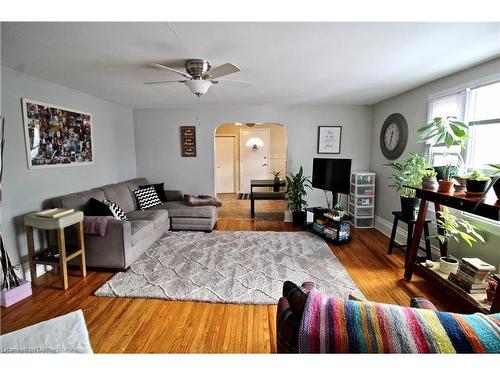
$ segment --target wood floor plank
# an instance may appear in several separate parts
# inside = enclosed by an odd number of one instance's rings
[[[49,274],[42,276],[41,285],[34,287],[32,296],[6,309],[1,308],[1,332],[5,333],[79,309],[83,310],[94,351],[100,353],[268,353],[276,351],[276,305],[266,306],[200,303],[196,302],[97,297],[92,294],[114,274],[97,270],[90,270],[84,280],[71,270],[68,289],[64,291],[57,288],[59,277]],[[353,241],[343,246],[329,246],[366,297],[370,300],[407,306],[411,297],[418,296],[426,297],[442,309],[456,311],[457,307],[449,304],[441,292],[415,275],[411,283],[402,278],[404,263],[403,252],[397,251],[391,256],[386,254],[388,238],[374,229],[353,230]],[[297,231],[303,229],[281,221],[234,219],[221,218],[217,224],[216,230],[250,230]]]

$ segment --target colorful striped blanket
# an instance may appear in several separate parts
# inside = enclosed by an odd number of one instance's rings
[[[308,295],[299,331],[298,343],[300,353],[500,353],[500,314],[485,315],[481,314],[465,315],[369,302],[362,302],[324,296],[314,288]]]

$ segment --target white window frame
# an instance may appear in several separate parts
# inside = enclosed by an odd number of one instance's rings
[[[470,92],[475,89],[492,84],[500,82],[500,73],[495,73],[497,74],[490,75],[458,85],[448,89],[433,93],[434,94],[429,95],[427,103],[427,116],[428,122],[433,120],[430,119],[431,113],[431,102],[432,100],[440,97],[457,93],[466,90],[466,97],[464,123],[469,124],[470,98]],[[479,228],[485,231],[497,231],[500,227],[500,222],[498,221],[482,217],[469,213],[450,208],[450,211],[454,212],[474,222],[477,224]],[[468,166],[469,156],[467,153],[463,159]],[[429,157],[430,148],[428,144],[425,151]]]

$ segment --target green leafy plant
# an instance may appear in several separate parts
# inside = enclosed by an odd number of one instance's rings
[[[486,189],[483,194],[478,201],[474,208],[474,210],[475,210],[481,201],[487,194],[492,187],[500,180],[500,163],[495,163],[493,164],[488,164],[491,168],[495,170],[495,172],[491,174],[492,179],[491,182]]]
[[[429,166],[424,156],[416,153],[411,153],[401,162],[396,162],[385,164],[389,166],[396,172],[392,176],[395,184],[391,185],[401,196],[409,198],[415,198],[415,189],[409,188],[404,186],[412,186],[419,187],[421,184],[423,175]]]
[[[307,207],[307,201],[303,198],[307,195],[306,188],[312,189],[311,182],[309,177],[304,176],[302,165],[296,175],[290,172],[286,178],[287,182],[287,190],[285,196],[286,201],[288,209],[293,212],[303,211],[303,209]]]
[[[337,211],[344,211],[344,209],[343,205],[339,202],[340,203],[336,203],[335,207],[334,205],[334,210]]]
[[[279,177],[282,172],[283,171],[273,171],[271,172],[274,178],[279,178]]]
[[[465,176],[466,179],[478,181],[485,181],[489,180],[489,177],[478,170],[476,169],[474,169],[469,175]]]
[[[448,149],[456,144],[462,148],[466,146],[467,139],[468,125],[458,120],[454,117],[440,118],[442,117],[435,117],[432,122],[417,130],[421,142],[430,142],[432,146],[443,145]],[[443,180],[451,180],[452,176],[459,165],[463,163],[459,154],[457,165],[449,164],[442,167]],[[445,158],[447,157],[447,153],[445,153]]]
[[[454,117],[440,118],[442,117],[435,117],[432,122],[417,130],[418,135],[422,141],[429,141],[434,145],[444,144],[448,148],[454,145],[458,145],[461,147],[465,147],[467,138],[468,125],[459,121]]]
[[[428,237],[439,240],[442,244],[447,243],[452,239],[459,243],[461,240],[465,241],[471,248],[478,240],[484,244],[485,242],[484,238],[478,233],[478,228],[474,225],[463,219],[457,217],[451,213],[449,211],[445,206],[442,211],[437,211],[437,220],[436,220],[438,228],[442,230],[442,233],[437,233]],[[446,256],[446,260],[450,260],[448,254]]]

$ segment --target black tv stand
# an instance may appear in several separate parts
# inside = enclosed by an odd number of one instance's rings
[[[306,219],[305,224],[305,230],[320,236],[327,241],[337,245],[341,245],[351,241],[351,226],[349,221],[353,219],[349,215],[345,215],[337,220],[332,219],[324,216],[325,213],[334,211],[327,208],[321,207],[312,207],[306,209],[306,215],[308,211],[313,214],[313,221],[311,222]]]

